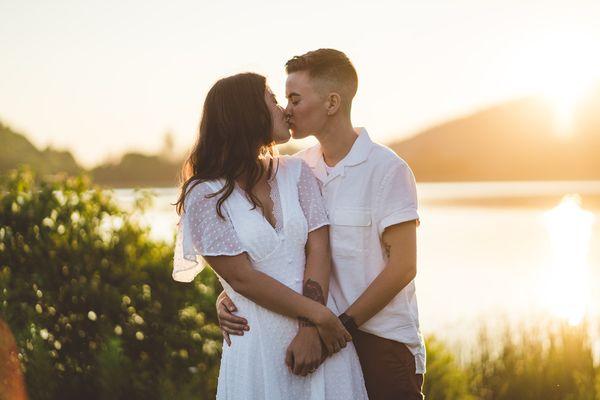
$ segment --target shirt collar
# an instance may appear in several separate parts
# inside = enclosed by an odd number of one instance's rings
[[[367,158],[373,143],[367,131],[364,127],[353,128],[357,132],[358,136],[348,154],[337,165],[353,166],[364,162]],[[309,149],[305,160],[311,168],[316,168],[323,159],[323,156],[320,143]]]
[[[354,128],[358,135],[349,152],[336,166],[337,169],[338,166],[352,166],[357,165],[367,160],[369,154],[373,143],[370,138],[367,131],[364,127]]]
[[[344,173],[344,168],[357,165],[367,160],[369,154],[373,143],[368,134],[367,130],[364,127],[354,128],[358,135],[349,152],[335,167],[332,175],[327,175],[325,168],[325,164],[320,143],[310,149],[305,160],[312,169],[316,177],[323,182],[329,181],[338,175],[336,171],[343,175]]]

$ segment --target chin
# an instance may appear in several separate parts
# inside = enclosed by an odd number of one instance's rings
[[[281,135],[275,140],[276,144],[282,144],[286,143],[290,140],[291,136],[288,131],[288,133],[287,134],[283,134]]]

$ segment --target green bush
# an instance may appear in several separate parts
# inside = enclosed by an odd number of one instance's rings
[[[90,184],[86,177],[62,178],[56,181],[40,180],[28,170],[22,169],[3,176],[0,185],[0,317],[7,322],[15,336],[30,399],[160,399],[164,398],[191,399],[214,398],[221,346],[221,336],[216,321],[214,305],[218,283],[208,268],[191,285],[172,281],[172,245],[149,239],[149,231],[136,223],[136,214],[143,211],[145,202],[139,202],[133,214],[128,214],[117,206],[111,195]]]
[[[466,370],[456,361],[453,353],[439,340],[434,336],[429,336],[426,341],[427,359],[427,370],[424,381],[423,389],[427,400],[473,400],[476,398],[470,394],[469,377]]]

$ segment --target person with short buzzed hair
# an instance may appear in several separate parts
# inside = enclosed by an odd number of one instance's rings
[[[352,63],[343,52],[332,49],[319,49],[290,59],[286,64],[286,89],[288,121],[293,138],[298,139],[313,135],[320,143],[294,155],[307,163],[317,178],[325,201],[325,208],[329,217],[332,267],[329,289],[338,309],[344,311],[338,316],[350,334],[358,354],[370,399],[423,399],[422,388],[426,362],[424,341],[420,329],[415,285],[416,269],[416,229],[420,224],[415,179],[408,164],[387,147],[372,141],[365,128],[354,128],[351,119],[352,102],[358,87],[358,76]],[[239,316],[234,315],[236,307],[227,296],[222,294],[217,301],[219,320],[226,339],[231,334],[243,334],[246,325],[240,322],[245,310],[239,310]],[[315,327],[300,327],[299,333],[307,342],[319,340]],[[287,350],[293,354],[302,354],[302,347],[293,342]],[[311,297],[311,288],[305,288],[304,295]]]

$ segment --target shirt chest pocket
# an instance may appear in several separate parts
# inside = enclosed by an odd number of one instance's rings
[[[363,255],[368,249],[368,240],[372,225],[371,210],[367,208],[337,208],[332,214],[330,218],[331,241],[332,255],[336,257],[354,257]]]

